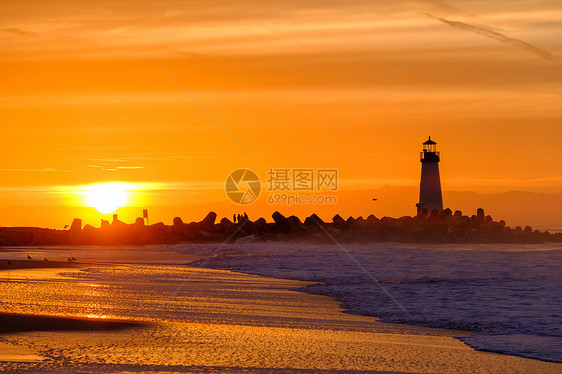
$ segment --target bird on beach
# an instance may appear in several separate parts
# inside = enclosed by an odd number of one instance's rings
[[[70,258],[72,261],[76,261],[77,259],[73,257],[70,257]]]
[[[10,260],[7,261],[8,265],[11,265],[12,264]]]
[[[44,256],[44,261],[48,261],[49,260],[45,257]]]
[[[31,259],[33,258],[29,255],[27,255],[28,260],[29,259]]]
[[[68,259],[68,262],[72,262],[72,260],[70,256]]]

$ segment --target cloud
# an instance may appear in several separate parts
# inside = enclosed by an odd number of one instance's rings
[[[153,191],[157,192],[166,191],[191,191],[214,190],[219,190],[224,188],[224,181],[218,181],[183,182],[134,182],[112,181],[106,183],[119,183],[124,185],[127,191],[133,191],[148,192]],[[47,185],[25,186],[0,186],[0,192],[7,193],[20,193],[24,192],[64,194],[71,193],[81,193],[89,188],[92,184],[84,184],[82,185]]]
[[[34,33],[26,31],[22,29],[18,28],[4,28],[0,29],[0,35],[5,36],[26,37],[35,35]]]
[[[133,159],[131,158],[127,157],[122,159],[116,158],[115,159],[109,158],[106,159],[94,158],[87,159],[90,161],[100,161],[100,164],[89,164],[85,166],[89,168],[99,169],[103,171],[111,171],[113,172],[125,170],[133,170],[144,169],[144,166],[136,165],[124,165],[120,166],[108,165],[110,164],[121,163],[125,163]]]
[[[0,171],[5,172],[70,172],[70,170],[64,170],[52,168],[29,169],[15,169],[3,168],[5,169],[0,169]]]
[[[149,192],[176,191],[192,191],[215,190],[220,190],[224,188],[224,182],[222,181],[179,182],[132,182],[112,181],[106,183],[116,183],[123,184],[127,191]],[[0,187],[0,191],[9,190],[16,190],[18,191],[22,189],[32,191],[40,192],[63,193],[79,193],[88,189],[92,185],[89,184],[85,185],[48,186],[13,187],[7,188]]]
[[[539,48],[519,39],[510,37],[500,33],[481,26],[477,26],[458,21],[454,21],[434,16],[428,13],[424,13],[428,16],[454,27],[474,32],[489,38],[497,40],[503,43],[518,47],[530,51],[543,58],[552,61],[560,61],[559,57]]]
[[[489,177],[485,178],[453,178],[449,179],[448,183],[453,185],[470,186],[491,186],[495,185],[499,186],[518,187],[529,187],[553,185],[562,186],[562,175],[549,175],[551,176],[535,177],[501,177],[493,178]]]

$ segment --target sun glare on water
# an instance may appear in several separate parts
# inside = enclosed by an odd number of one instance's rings
[[[86,203],[88,206],[93,207],[101,213],[105,214],[112,213],[119,208],[127,205],[129,191],[128,193],[127,183],[104,183],[89,186],[85,189]]]

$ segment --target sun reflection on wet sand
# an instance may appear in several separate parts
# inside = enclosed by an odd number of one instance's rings
[[[84,316],[87,318],[96,319],[106,319],[110,317],[106,315],[92,314],[88,314]]]
[[[29,268],[27,269],[20,269],[8,270],[0,271],[0,281],[30,281],[34,280],[41,281],[67,280],[67,278],[59,274],[65,272],[71,272],[73,269],[59,268]]]
[[[45,359],[45,357],[40,356],[34,350],[24,347],[19,346],[15,346],[11,344],[0,342],[0,362],[6,361],[23,362],[28,362],[39,361]]]

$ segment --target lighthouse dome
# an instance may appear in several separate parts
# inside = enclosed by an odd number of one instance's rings
[[[432,140],[431,139],[430,135],[427,141],[422,144],[427,145],[433,145],[438,144]]]

